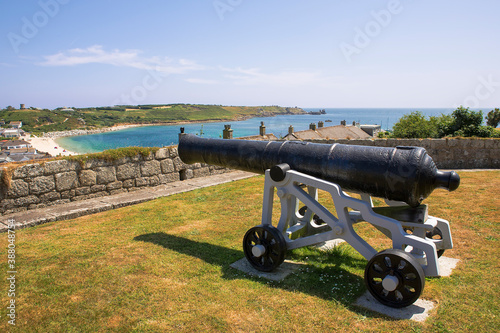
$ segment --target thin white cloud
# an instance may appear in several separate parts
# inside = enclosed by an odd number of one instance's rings
[[[38,64],[44,66],[72,66],[90,64],[106,64],[121,67],[128,67],[146,70],[151,70],[161,72],[167,74],[182,74],[190,71],[201,70],[205,70],[204,66],[200,65],[193,61],[185,59],[174,60],[167,57],[143,57],[140,50],[126,50],[124,51],[116,49],[111,51],[104,50],[101,45],[95,45],[85,49],[77,48],[57,53],[52,55],[44,56],[44,61]]]
[[[328,79],[318,72],[312,71],[285,70],[274,73],[263,73],[259,68],[249,68],[247,69],[239,67],[235,68],[228,68],[220,66],[219,69],[224,72],[226,72],[225,77],[233,81],[233,84],[240,85],[256,85],[265,84],[269,85],[292,86],[318,84],[322,83]]]
[[[189,79],[185,79],[185,81],[190,83],[197,84],[204,84],[211,85],[218,84],[219,82],[215,80],[206,79],[194,78],[187,78]]]

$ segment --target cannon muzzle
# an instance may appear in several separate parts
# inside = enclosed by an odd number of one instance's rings
[[[393,148],[336,144],[321,144],[293,141],[259,141],[232,139],[209,139],[181,133],[178,148],[180,159],[186,164],[204,163],[263,174],[267,170],[278,164],[286,163],[294,170],[338,184],[343,189],[397,201],[405,202],[415,208],[437,187],[452,191],[460,185],[460,177],[453,171],[446,172],[438,170],[434,162],[423,147],[399,147]]]

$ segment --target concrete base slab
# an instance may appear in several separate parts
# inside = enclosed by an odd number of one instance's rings
[[[345,240],[341,239],[332,239],[334,240],[330,240],[317,244],[316,246],[317,248],[323,251],[327,251],[332,249],[345,242]]]
[[[253,276],[261,277],[270,280],[276,281],[280,281],[286,278],[290,274],[298,270],[303,264],[298,263],[285,260],[277,269],[272,272],[262,272],[257,270],[250,264],[246,258],[243,258],[230,265],[231,267]]]
[[[451,258],[442,256],[438,259],[440,274],[441,277],[447,277],[451,275],[453,270],[454,269],[455,269],[457,265],[460,260],[458,259]]]
[[[406,319],[415,321],[420,322],[424,322],[427,318],[429,316],[429,312],[435,307],[435,302],[419,299],[413,304],[407,307],[401,308],[394,308],[386,306],[380,303],[367,291],[367,292],[356,300],[355,305],[363,307],[370,310],[393,318],[400,319]]]
[[[364,295],[357,299],[355,305],[357,305],[368,309],[372,311],[380,313],[396,319],[407,319],[422,322],[429,316],[429,312],[435,307],[435,302],[419,299],[413,304],[407,307],[399,309],[392,308],[381,304],[367,291]],[[450,276],[453,270],[460,260],[442,256],[438,260],[441,277],[445,277]]]

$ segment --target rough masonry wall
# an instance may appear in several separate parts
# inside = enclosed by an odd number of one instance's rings
[[[177,147],[162,148],[146,157],[139,155],[132,158],[126,157],[112,162],[94,159],[81,163],[76,161],[58,160],[20,166],[11,172],[10,187],[0,184],[0,213],[4,214],[23,210],[39,208],[56,204],[133,191],[147,187],[170,183],[175,181],[223,173],[229,169],[201,164],[185,165],[178,156]],[[336,143],[387,147],[406,146],[419,146],[425,148],[440,169],[500,169],[500,139],[378,139],[376,140],[324,140],[312,141],[319,143]]]
[[[387,139],[365,140],[311,140],[311,142],[322,143],[334,143],[385,147],[408,146],[416,146],[425,148],[428,154],[432,157],[438,168],[443,169],[496,169],[500,168],[500,139],[462,139],[454,138],[452,139]]]
[[[11,171],[9,188],[4,184],[0,184],[0,213],[5,214],[30,209],[40,208],[57,204],[138,190],[150,186],[155,186],[181,180],[227,172],[227,169],[198,163],[191,165],[184,164],[178,156],[177,147],[162,148],[146,157],[137,154],[134,158],[126,157],[111,161],[96,159],[89,160],[83,163],[70,160],[59,160],[23,165]]]

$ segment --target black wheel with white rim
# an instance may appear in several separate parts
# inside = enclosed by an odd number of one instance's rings
[[[259,225],[248,230],[243,239],[243,247],[246,258],[253,267],[259,271],[268,272],[272,271],[278,267],[284,260],[286,252],[286,242],[281,232],[276,228],[271,225]]]
[[[365,283],[370,293],[382,304],[395,308],[399,308],[408,306],[414,303],[420,296],[423,290],[425,283],[425,275],[421,266],[415,258],[409,254],[401,250],[393,249],[389,249],[380,252],[370,259],[365,269]]]

